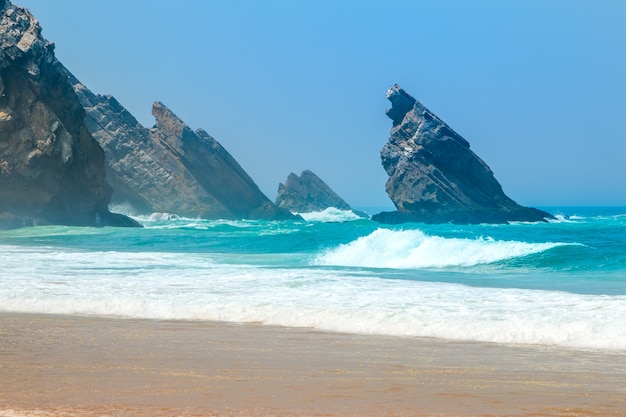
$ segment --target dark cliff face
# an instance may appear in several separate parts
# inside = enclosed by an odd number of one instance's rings
[[[315,174],[308,170],[304,170],[299,178],[295,173],[290,173],[284,184],[279,184],[278,193],[275,204],[279,207],[284,208],[293,212],[302,213],[321,211],[331,207],[343,210],[351,210],[351,207],[340,197],[323,181]]]
[[[184,216],[211,219],[291,219],[295,217],[286,210],[279,209],[268,199],[232,156],[212,137],[201,129],[194,131],[161,102],[154,103],[152,113],[157,121],[155,127],[150,129],[143,127],[114,97],[95,95],[72,76],[71,81],[86,111],[86,125],[105,151],[108,179],[114,190],[113,203],[129,203],[140,213],[167,212]]]
[[[501,186],[490,169],[470,148],[469,143],[429,110],[395,84],[386,94],[393,107],[386,112],[393,122],[390,138],[381,151],[382,163],[389,177],[385,187],[398,212],[377,214],[373,219],[384,223],[398,223],[410,221],[430,223],[502,223],[510,221],[541,221],[552,216],[540,210],[520,206],[504,194]]]
[[[41,36],[41,29],[36,19],[24,8],[14,6],[8,1],[0,1],[1,20],[0,25],[0,227],[12,227],[36,224],[101,225],[139,225],[130,219],[109,213],[108,206],[111,190],[105,180],[104,153],[84,124],[84,111],[66,76],[66,70],[53,54],[54,46]]]

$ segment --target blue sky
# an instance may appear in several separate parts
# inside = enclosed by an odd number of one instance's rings
[[[15,4],[30,8],[41,23],[44,37],[56,44],[56,53],[61,62],[95,93],[114,95],[144,126],[152,126],[151,103],[160,100],[193,128],[203,128],[216,138],[239,162],[271,200],[290,172],[314,171],[353,206],[392,206],[383,188],[387,177],[381,165],[379,151],[387,140],[392,122],[383,114],[389,105],[384,92],[396,82],[468,140],[472,148],[492,169],[508,196],[525,205],[626,205],[626,1],[614,0],[528,0],[354,1],[118,0],[14,0]]]

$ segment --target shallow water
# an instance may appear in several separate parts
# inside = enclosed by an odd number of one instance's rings
[[[163,319],[247,322],[364,334],[435,337],[440,339],[557,346],[626,351],[626,208],[546,208],[559,219],[548,223],[468,226],[409,224],[389,227],[336,210],[310,215],[303,221],[210,221],[163,215],[137,218],[146,226],[142,229],[54,227],[34,227],[0,232],[0,311]]]

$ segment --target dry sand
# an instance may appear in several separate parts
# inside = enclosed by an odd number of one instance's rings
[[[613,416],[626,416],[626,355],[572,350],[371,336],[360,336],[254,325],[236,325],[220,323],[135,320],[2,313],[0,317],[0,416],[197,416]]]

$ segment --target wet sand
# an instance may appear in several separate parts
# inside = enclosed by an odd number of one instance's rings
[[[183,322],[14,314],[2,313],[0,317],[0,416],[373,416],[626,416],[626,355],[573,350],[386,337],[349,335],[255,325],[238,325],[208,322]]]

